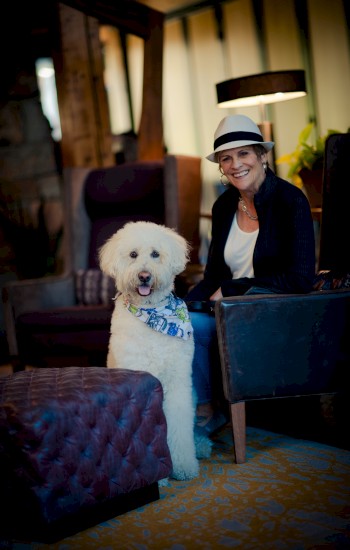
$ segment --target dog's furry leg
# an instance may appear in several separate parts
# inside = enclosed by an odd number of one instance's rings
[[[168,443],[173,465],[172,477],[181,480],[189,480],[199,475],[199,466],[196,454],[194,439],[194,413],[191,396],[191,387],[186,387],[179,388],[175,386],[165,391],[165,397],[163,407],[167,422]]]

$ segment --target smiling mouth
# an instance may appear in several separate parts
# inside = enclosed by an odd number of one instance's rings
[[[238,178],[245,177],[247,174],[248,176],[249,170],[243,170],[245,171],[238,172],[233,174],[234,179],[235,178]]]

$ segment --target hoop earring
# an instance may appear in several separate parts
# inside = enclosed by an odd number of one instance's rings
[[[228,177],[224,174],[221,174],[220,179],[221,184],[226,187],[230,185],[228,178],[227,180],[225,183],[222,179],[223,177],[227,177],[226,178]]]
[[[263,168],[266,174],[267,171],[267,163],[265,162],[261,165],[263,165]]]

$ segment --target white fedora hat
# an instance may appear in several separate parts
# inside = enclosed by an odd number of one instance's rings
[[[272,149],[274,145],[274,142],[265,142],[259,128],[249,117],[242,115],[230,115],[221,120],[214,135],[214,151],[205,158],[213,162],[218,162],[216,154],[220,151],[244,146],[257,144],[262,145],[267,152]]]

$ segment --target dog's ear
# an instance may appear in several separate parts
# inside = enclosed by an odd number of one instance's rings
[[[185,238],[180,235],[174,230],[169,228],[165,228],[171,241],[171,254],[170,261],[173,273],[176,275],[182,272],[185,268],[189,260],[189,256],[191,248],[189,243],[187,242]]]
[[[108,239],[104,245],[100,248],[98,253],[99,257],[99,261],[100,269],[106,274],[112,277],[112,278],[116,278],[116,269],[117,253],[119,238],[117,234],[115,234]]]

